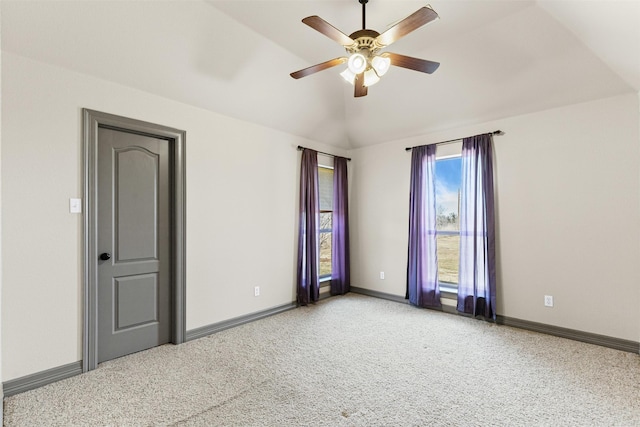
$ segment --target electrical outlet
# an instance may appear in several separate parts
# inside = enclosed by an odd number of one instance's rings
[[[544,298],[544,305],[547,307],[553,307],[553,296],[547,295],[545,295]]]
[[[260,295],[260,288],[259,286],[255,286],[254,291],[254,296],[256,296],[256,297]]]
[[[385,274],[384,272],[380,272],[379,276],[380,278],[380,279],[384,280],[385,278]]]

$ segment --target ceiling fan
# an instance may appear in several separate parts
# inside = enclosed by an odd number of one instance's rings
[[[298,79],[341,64],[347,63],[347,68],[340,74],[347,81],[354,85],[354,97],[367,96],[368,87],[378,82],[382,76],[386,73],[391,65],[431,74],[439,67],[440,63],[388,52],[378,52],[384,48],[420,27],[438,18],[438,14],[429,6],[423,7],[404,19],[398,22],[382,33],[366,28],[366,5],[369,0],[358,0],[362,5],[362,30],[358,30],[348,36],[318,16],[311,16],[304,18],[302,22],[331,39],[342,45],[351,56],[347,57],[339,57],[289,74],[294,78]]]

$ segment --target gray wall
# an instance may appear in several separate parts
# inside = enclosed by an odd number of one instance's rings
[[[639,291],[640,196],[638,175],[640,119],[637,94],[600,100],[389,143],[346,153],[288,134],[19,56],[2,52],[1,234],[2,288],[2,381],[6,381],[80,360],[82,347],[81,216],[68,213],[68,198],[82,195],[81,108],[85,107],[187,130],[187,329],[196,328],[291,302],[294,296],[298,153],[294,148],[299,144],[352,157],[353,285],[403,296],[406,253],[409,157],[404,147],[502,128],[508,134],[496,139],[499,252],[499,314],[636,341],[640,340]],[[543,308],[542,295],[554,294],[556,306],[552,309]],[[261,285],[261,297],[252,296],[255,285]],[[378,272],[386,271],[385,281],[379,280]]]
[[[187,266],[187,330],[289,303],[294,300],[295,256],[299,145],[345,154],[327,146],[257,125],[237,120],[201,109],[5,52],[3,56],[2,178],[3,266],[3,324],[12,326],[3,328],[3,377],[6,381],[80,360],[82,344],[81,215],[69,213],[69,198],[82,196],[81,111],[83,107],[186,130]],[[261,285],[261,296],[254,297],[255,285]]]
[[[355,234],[353,241],[353,285],[404,297],[405,287],[410,153],[404,152],[406,147],[502,129],[507,135],[494,137],[497,210],[498,290],[498,313],[505,316],[635,341],[640,341],[640,217],[640,148],[638,96],[636,93],[529,114],[357,150],[351,153],[354,159],[353,220]],[[555,306],[549,309],[542,304],[544,295],[554,295]],[[379,278],[379,271],[385,271],[385,280]]]

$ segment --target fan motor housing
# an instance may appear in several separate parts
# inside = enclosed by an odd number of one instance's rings
[[[381,34],[374,30],[363,29],[352,33],[349,37],[356,42],[351,46],[346,47],[347,52],[351,53],[355,53],[360,51],[364,49],[368,49],[373,53],[382,47],[376,44],[376,38]]]

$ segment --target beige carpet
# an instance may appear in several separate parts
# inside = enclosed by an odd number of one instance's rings
[[[167,345],[102,364],[95,371],[5,399],[5,426],[564,426],[640,426],[640,355],[633,354],[442,313],[352,294],[326,300],[314,306],[300,308],[178,346]]]

